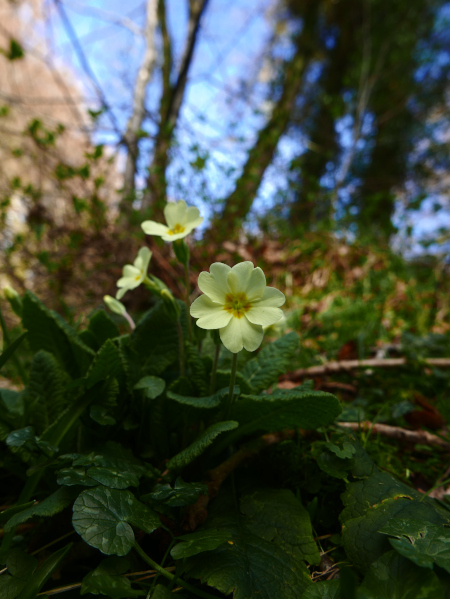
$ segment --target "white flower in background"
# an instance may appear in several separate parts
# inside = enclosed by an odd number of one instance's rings
[[[135,260],[133,265],[125,265],[123,268],[123,276],[118,280],[117,285],[120,288],[116,294],[116,299],[120,300],[128,290],[131,290],[136,288],[144,281],[147,276],[147,270],[152,254],[152,252],[146,247],[144,247],[139,250],[137,258]]]
[[[246,261],[236,265],[232,268],[222,263],[215,263],[210,266],[210,272],[201,272],[198,281],[199,287],[204,294],[195,300],[191,306],[190,312],[193,317],[198,318],[197,325],[204,329],[219,329],[221,341],[228,350],[234,353],[241,351],[243,347],[249,351],[255,351],[261,344],[263,337],[263,328],[271,325],[283,318],[283,312],[278,308],[285,303],[285,297],[283,293],[275,288],[266,286],[266,278],[261,268],[253,266],[252,262]]]
[[[203,222],[203,217],[201,217],[198,208],[194,207],[188,207],[184,200],[167,203],[164,209],[164,215],[168,226],[150,220],[144,221],[141,226],[145,234],[159,236],[165,241],[174,241],[186,237],[192,230]]]

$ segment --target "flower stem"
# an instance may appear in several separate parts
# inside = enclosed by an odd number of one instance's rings
[[[179,343],[180,365],[180,376],[184,376],[185,374],[185,368],[184,347],[184,342],[180,319],[178,319],[177,322],[177,327],[179,339]]]
[[[231,373],[230,381],[229,394],[228,400],[225,413],[225,418],[227,418],[233,404],[234,396],[234,389],[236,377],[237,367],[237,361],[238,353],[234,353],[233,356],[232,366]]]
[[[136,326],[132,318],[128,313],[129,312],[125,312],[123,315],[123,316],[127,321],[132,331],[134,330]]]
[[[192,343],[193,336],[192,338],[192,320],[190,314],[190,271],[189,262],[184,263],[185,274],[186,294],[185,303],[186,301],[187,317],[188,325],[189,339]]]
[[[210,392],[211,396],[215,392],[216,380],[217,369],[221,346],[222,345],[218,344],[216,346],[214,359],[212,371],[211,375],[210,388]]]
[[[136,541],[134,547],[136,551],[143,560],[150,566],[160,574],[172,582],[175,582],[183,588],[200,597],[204,599],[217,599],[216,597],[207,593],[180,579],[166,570],[150,558],[142,549]]]

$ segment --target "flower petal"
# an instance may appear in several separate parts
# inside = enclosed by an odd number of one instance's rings
[[[225,304],[225,295],[231,292],[227,283],[227,276],[231,269],[230,267],[222,263],[216,263],[210,266],[210,273],[203,271],[205,272],[200,273],[198,280],[198,285],[201,291],[207,295],[212,301],[217,302],[221,304]]]
[[[271,307],[259,307],[258,305],[254,305],[245,313],[245,317],[252,323],[256,325],[269,326],[279,321],[283,316],[283,312],[279,308]]]
[[[141,227],[146,234],[151,235],[161,236],[167,233],[169,229],[168,227],[160,223],[150,220],[148,220],[141,223]]]
[[[199,216],[199,217],[195,219],[184,224],[185,229],[187,232],[186,234],[190,233],[193,229],[200,225],[203,221],[203,217]]]
[[[145,276],[147,272],[148,267],[152,254],[152,252],[147,247],[143,247],[139,250],[138,254],[138,258],[140,258],[140,265],[141,271],[144,275]],[[136,262],[135,265],[136,267]]]
[[[184,216],[184,223],[180,224],[191,226],[191,224],[193,228],[199,224],[203,221],[203,217],[200,216],[200,212],[198,208],[194,206],[189,206],[191,207],[188,207]],[[193,225],[192,224],[192,223],[196,222],[197,224]]]
[[[277,289],[272,287],[266,287],[263,293],[262,298],[254,302],[254,307],[279,307],[284,304],[286,299],[283,293]]]
[[[242,318],[232,318],[228,325],[220,330],[220,337],[222,342],[227,349],[233,353],[241,351],[243,347],[249,351],[255,351],[261,344],[263,337],[263,330],[261,326],[252,324],[244,317]]]
[[[164,209],[164,214],[168,227],[172,229],[178,224],[182,225],[184,220],[187,207],[185,200],[180,200],[177,202],[168,202]]]
[[[247,298],[251,303],[262,298],[264,291],[266,287],[266,278],[263,271],[260,267],[256,267],[251,273],[248,284],[246,294]]]
[[[130,265],[125,265],[123,268],[123,277],[121,278],[128,278],[133,279],[138,276],[140,277],[141,276],[141,272],[139,268],[136,268],[136,266]]]
[[[119,300],[122,298],[129,289],[128,287],[124,287],[124,288],[119,289],[116,294],[116,299]]]
[[[133,289],[137,287],[142,283],[143,277],[139,276],[139,278],[133,277],[124,277],[120,278],[117,282],[117,286],[123,288],[121,287],[125,287],[128,289]]]
[[[187,236],[190,232],[189,230],[188,230],[183,231],[183,232],[175,234],[170,234],[166,233],[163,235],[161,235],[161,237],[164,241],[171,242],[181,239]]]
[[[231,271],[228,275],[227,280],[232,293],[245,293],[247,290],[248,284],[252,273],[254,269],[253,263],[249,261],[244,261],[232,267]]]
[[[197,326],[204,329],[219,329],[226,326],[228,324],[232,317],[231,313],[225,311],[222,305],[212,302],[206,295],[202,295],[193,302],[190,309],[191,315],[198,319],[197,322]]]

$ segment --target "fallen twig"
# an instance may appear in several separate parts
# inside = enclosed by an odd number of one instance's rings
[[[361,422],[339,422],[338,425],[356,431],[360,430],[382,435],[393,439],[410,442],[410,443],[436,446],[450,452],[450,443],[433,434],[426,431],[418,430],[410,430],[395,426],[373,423],[369,421],[363,421]]]
[[[282,378],[291,380],[302,378],[306,376],[312,376],[345,371],[349,371],[361,368],[392,368],[406,365],[409,361],[405,358],[389,358],[387,359],[374,358],[362,360],[352,360],[332,361],[319,366],[314,366],[307,368],[299,369],[288,373]],[[450,358],[429,358],[422,361],[429,366],[434,366],[446,368],[450,367]]]

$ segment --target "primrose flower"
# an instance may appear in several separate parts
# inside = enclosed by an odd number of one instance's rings
[[[203,222],[203,217],[201,217],[198,208],[194,207],[188,207],[184,200],[180,200],[175,203],[173,202],[167,203],[164,209],[164,215],[168,226],[150,220],[144,221],[141,226],[145,234],[159,236],[165,241],[174,241],[186,237],[192,230]]]
[[[215,263],[210,266],[210,272],[201,272],[198,281],[199,287],[204,294],[195,300],[191,306],[190,312],[193,317],[198,318],[197,325],[204,329],[219,329],[221,341],[228,350],[234,353],[241,351],[243,347],[249,351],[255,351],[261,344],[263,337],[263,327],[272,325],[283,317],[283,312],[278,308],[285,303],[285,297],[283,293],[275,288],[266,286],[266,278],[261,268],[255,267],[249,260],[236,265],[232,268],[222,263]]]
[[[144,281],[147,276],[147,270],[152,254],[152,252],[146,247],[144,247],[139,250],[137,258],[135,260],[133,265],[125,265],[123,268],[123,276],[118,280],[117,285],[119,289],[116,294],[116,299],[120,300],[128,290],[131,290],[136,288]]]

